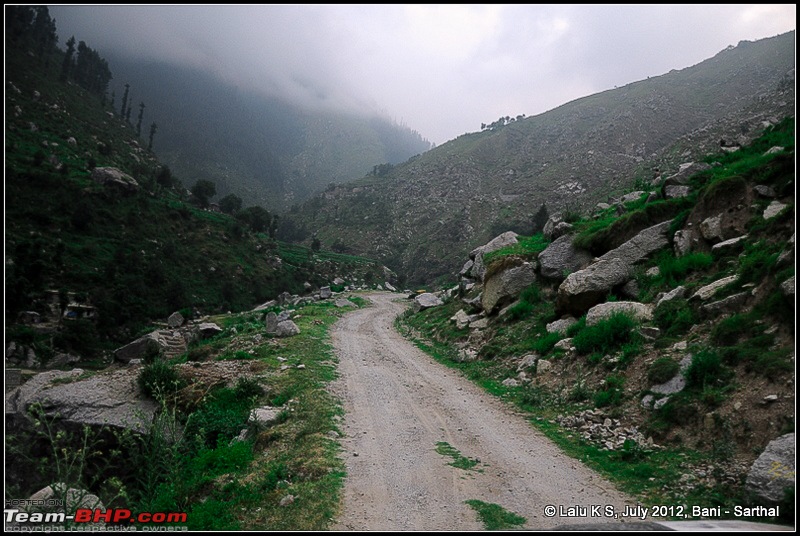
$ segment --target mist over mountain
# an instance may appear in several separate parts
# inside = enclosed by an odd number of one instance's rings
[[[795,32],[754,42],[743,41],[694,66],[586,97],[533,117],[501,118],[480,132],[465,134],[391,170],[384,178],[371,176],[326,192],[283,219],[285,237],[305,241],[315,234],[325,244],[337,243],[353,252],[375,256],[416,283],[457,271],[468,251],[507,229],[527,234],[535,232],[534,217],[544,204],[550,212],[583,210],[611,195],[633,190],[635,180],[650,182],[656,174],[676,171],[679,165],[719,149],[721,144],[744,144],[766,127],[794,114]]]
[[[281,209],[306,199],[329,185],[362,176],[379,164],[396,164],[429,149],[431,144],[415,131],[382,117],[319,108],[305,109],[288,101],[243,89],[194,68],[158,62],[109,56],[115,77],[111,85],[118,109],[125,84],[130,84],[130,101],[135,108],[143,101],[148,116],[158,122],[158,135],[154,151],[188,187],[201,179],[215,182],[219,198],[231,192],[241,197],[246,205],[262,205],[272,210]]]

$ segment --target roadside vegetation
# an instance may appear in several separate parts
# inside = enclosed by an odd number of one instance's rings
[[[643,228],[671,219],[670,238],[724,196],[737,196],[759,184],[770,188],[788,207],[766,221],[762,215],[771,199],[753,196],[750,219],[745,222],[741,249],[714,251],[700,250],[679,256],[669,247],[634,268],[635,297],[612,290],[605,301],[635,300],[653,304],[666,293],[684,286],[684,295],[658,306],[651,321],[642,321],[621,312],[588,327],[584,316],[560,333],[548,333],[546,325],[558,319],[554,307],[558,285],[541,279],[520,293],[518,300],[494,318],[479,335],[467,327],[456,329],[451,319],[460,310],[475,313],[457,296],[440,307],[402,316],[396,327],[437,360],[459,371],[491,393],[519,407],[535,425],[571,455],[589,464],[646,504],[684,504],[706,506],[753,504],[744,487],[745,470],[764,446],[764,438],[752,435],[755,428],[772,437],[795,430],[793,415],[777,412],[764,423],[738,411],[745,404],[766,404],[750,398],[751,385],[780,387],[793,373],[794,309],[780,285],[794,276],[792,235],[794,223],[793,187],[794,121],[787,119],[769,129],[749,148],[710,157],[711,169],[689,178],[693,193],[683,198],[645,203],[646,196],[628,203],[622,216],[614,208],[597,212],[594,217],[571,217],[576,233],[573,243],[599,256],[623,243]],[[635,425],[647,442],[628,440],[620,447],[608,448],[567,425],[565,418],[591,411]],[[712,299],[746,299],[746,308],[713,315],[700,299],[691,299],[698,289],[725,277],[733,277],[729,284],[718,289]],[[548,244],[542,236],[521,237],[521,244],[486,255],[487,273],[510,255],[526,255],[530,261]],[[681,377],[687,387],[667,397],[652,388]],[[793,495],[787,495],[781,510],[783,522],[791,518]],[[463,349],[477,341],[477,359]],[[648,396],[659,404],[647,408],[642,400]]]
[[[62,481],[97,495],[107,508],[126,508],[136,512],[186,512],[188,530],[322,530],[329,527],[338,510],[344,471],[337,440],[343,412],[339,402],[326,388],[336,376],[336,358],[328,339],[328,327],[350,308],[337,308],[331,303],[320,303],[296,309],[295,321],[303,332],[295,337],[278,339],[265,335],[262,314],[246,313],[215,318],[225,329],[221,334],[193,346],[191,350],[171,363],[155,359],[141,367],[138,378],[142,388],[161,408],[144,435],[105,430],[65,431],[50,417],[40,414],[35,432],[8,437],[11,450],[31,463],[24,484],[12,483],[8,490],[15,497],[26,496],[52,482]],[[249,373],[227,383],[194,381],[183,374],[182,366],[209,364],[216,361],[247,363]],[[256,408],[270,408],[273,416],[269,423],[259,423],[250,418]],[[250,351],[234,350],[245,345]],[[42,445],[42,449],[32,449],[30,445]]]

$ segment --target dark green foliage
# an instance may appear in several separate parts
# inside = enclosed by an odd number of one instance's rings
[[[774,269],[775,263],[779,255],[782,248],[782,244],[770,244],[765,241],[761,241],[754,244],[746,244],[744,254],[741,258],[738,271],[741,283],[755,282],[759,282],[767,277]]]
[[[653,384],[661,384],[666,382],[673,378],[678,373],[680,369],[679,363],[668,357],[660,357],[650,367],[648,371],[648,380]]]
[[[143,367],[137,378],[137,382],[143,394],[157,400],[163,400],[167,399],[170,393],[175,393],[180,387],[181,381],[174,367],[161,359],[157,359]]]
[[[723,365],[722,360],[717,352],[710,350],[702,350],[693,355],[690,365],[685,372],[687,383],[687,387],[698,389],[702,389],[708,386],[716,386],[728,380],[730,376],[730,371]]]
[[[616,406],[620,405],[623,400],[625,377],[616,375],[610,375],[606,377],[601,390],[594,395],[594,402],[596,407]]]
[[[92,357],[97,355],[102,346],[102,342],[95,325],[92,321],[85,319],[77,319],[75,320],[65,320],[60,330],[54,338],[54,346],[68,352],[76,354],[85,357]]]
[[[687,300],[683,299],[675,299],[664,303],[655,310],[653,321],[663,331],[665,336],[672,337],[678,336],[686,332],[698,322],[699,318]]]
[[[199,206],[204,208],[208,207],[210,200],[216,193],[216,185],[211,181],[203,179],[199,179],[191,189],[192,193]]]
[[[753,335],[756,328],[756,317],[751,313],[737,313],[721,320],[712,330],[711,335],[712,341],[721,346],[730,346],[736,344],[741,337],[748,337]]]
[[[250,386],[232,389],[223,388],[215,391],[208,401],[198,410],[193,413],[186,424],[185,433],[190,442],[194,441],[203,448],[214,449],[220,444],[226,443],[238,436],[241,430],[246,427],[250,412],[254,404],[254,396],[244,396],[244,393],[250,393]]]
[[[255,232],[263,232],[269,229],[273,219],[272,215],[265,209],[259,206],[252,206],[239,211],[236,215],[237,219],[245,223]]]
[[[508,313],[513,320],[521,320],[530,316],[533,314],[536,304],[541,301],[541,292],[539,287],[537,284],[533,284],[524,290],[520,295],[519,302],[510,308]]]
[[[592,326],[586,326],[574,335],[573,343],[578,353],[584,355],[592,353],[608,354],[617,350],[627,343],[632,342],[637,339],[636,328],[638,324],[630,315],[623,313],[615,313],[607,319],[603,320]]]
[[[662,281],[667,285],[672,288],[682,283],[686,276],[691,273],[704,270],[710,267],[713,263],[713,258],[710,254],[693,252],[681,257],[675,257],[671,251],[666,251],[659,255],[656,262],[660,272],[658,279]]]
[[[237,212],[241,209],[242,205],[242,199],[234,194],[228,194],[219,201],[220,210],[228,214],[233,214]]]
[[[84,42],[80,41],[78,45],[76,62],[72,71],[72,76],[79,85],[88,91],[98,96],[102,96],[106,93],[109,81],[113,78],[106,60]]]
[[[611,214],[602,219],[579,222],[576,226],[579,231],[578,235],[573,239],[573,244],[577,247],[585,249],[598,256],[621,245],[644,229],[673,218],[692,204],[689,198],[657,201],[619,217]]]

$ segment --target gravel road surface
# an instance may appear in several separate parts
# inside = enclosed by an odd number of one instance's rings
[[[593,516],[591,507],[595,505],[621,512],[635,501],[616,490],[614,486],[578,461],[567,456],[511,408],[474,385],[455,371],[444,367],[397,334],[392,320],[409,306],[398,294],[380,293],[367,296],[373,305],[347,314],[332,329],[332,340],[339,359],[340,376],[331,389],[343,399],[345,408],[345,435],[342,440],[347,472],[342,513],[334,530],[483,530],[476,512],[463,501],[474,499],[497,504],[528,519],[522,528],[542,529],[574,523],[618,522],[622,520]],[[437,442],[446,442],[466,457],[481,460],[472,471],[447,465],[454,460],[436,452]],[[545,511],[549,504],[566,513],[576,513],[576,517],[546,516]],[[586,507],[585,513],[573,507]]]

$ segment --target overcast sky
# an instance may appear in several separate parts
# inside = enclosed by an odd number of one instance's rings
[[[438,145],[504,115],[536,115],[576,98],[693,65],[740,41],[770,37],[795,29],[796,5],[673,5],[649,6],[505,5],[275,6],[51,6],[62,45],[72,34],[102,54],[127,54],[197,66],[211,71],[241,87],[281,95],[303,104],[379,113],[404,123]]]

